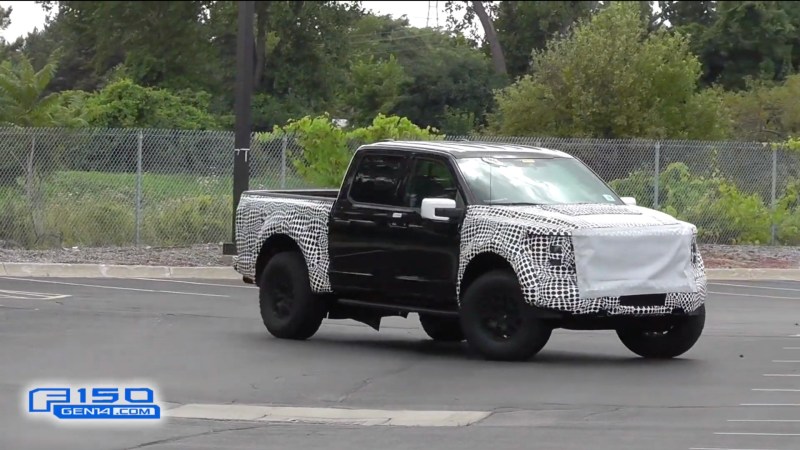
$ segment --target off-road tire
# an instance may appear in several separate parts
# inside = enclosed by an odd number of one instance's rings
[[[498,269],[483,274],[469,285],[461,298],[460,311],[461,326],[469,346],[488,360],[511,361],[522,361],[530,359],[547,344],[553,329],[541,320],[533,316],[530,306],[525,303],[520,285],[514,273],[509,270]]]
[[[699,339],[704,328],[705,320],[705,305],[701,305],[695,314],[681,319],[671,326],[666,332],[650,332],[633,328],[617,330],[617,334],[621,341],[629,350],[642,357],[652,359],[668,359],[677,357],[691,349]]]
[[[284,339],[303,340],[308,339],[316,333],[327,313],[327,305],[323,297],[312,292],[310,285],[307,267],[301,253],[294,251],[275,254],[264,269],[260,278],[259,289],[259,299],[260,311],[263,322],[269,333],[278,338]]]
[[[464,340],[464,335],[458,318],[443,317],[439,316],[424,314],[420,314],[419,319],[423,329],[429,337],[435,341],[448,342],[459,342]]]

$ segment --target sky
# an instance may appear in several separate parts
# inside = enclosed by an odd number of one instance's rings
[[[362,7],[378,14],[389,14],[396,18],[406,15],[411,25],[416,27],[437,26],[437,10],[438,12],[438,24],[442,26],[446,25],[446,14],[444,9],[445,1],[362,1]],[[11,22],[10,26],[0,34],[4,38],[8,41],[14,41],[18,36],[23,36],[37,28],[41,29],[46,19],[46,13],[33,1],[0,1],[0,5],[13,8],[10,18]]]

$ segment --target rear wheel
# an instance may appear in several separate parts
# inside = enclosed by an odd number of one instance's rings
[[[443,317],[425,314],[420,314],[419,318],[423,329],[429,337],[436,341],[457,342],[464,340],[464,335],[462,331],[460,322],[457,318]]]
[[[520,286],[514,273],[508,270],[494,270],[479,277],[467,288],[461,301],[460,320],[468,344],[486,359],[513,361],[526,360],[532,357],[543,348],[551,336],[552,328],[532,315],[529,305],[525,303]]]
[[[277,338],[301,340],[307,339],[314,335],[319,328],[323,319],[327,313],[327,304],[322,296],[314,294],[311,289],[306,265],[303,256],[297,251],[279,253],[272,257],[266,266],[260,278],[260,310],[263,322],[268,331]]]
[[[631,351],[644,358],[661,359],[667,359],[677,357],[691,349],[701,336],[705,322],[705,306],[703,304],[695,315],[686,317],[672,324],[664,330],[658,331],[649,331],[631,328],[617,330],[617,334],[623,344]]]

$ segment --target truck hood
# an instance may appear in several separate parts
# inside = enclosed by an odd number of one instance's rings
[[[575,204],[571,205],[494,206],[481,205],[470,208],[475,217],[491,221],[511,222],[533,228],[543,232],[568,233],[574,229],[642,227],[683,224],[690,227],[694,226],[665,213],[645,207],[630,205],[592,204]]]

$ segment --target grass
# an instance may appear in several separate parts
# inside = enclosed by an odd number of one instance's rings
[[[0,187],[0,240],[10,240],[27,248],[67,247],[80,246],[133,245],[136,238],[136,174],[67,171],[52,174],[41,185],[44,196],[41,220],[43,233],[35,234],[31,208],[22,186]],[[199,243],[227,241],[231,235],[232,199],[232,176],[197,176],[182,174],[143,174],[141,187],[140,236],[142,244],[156,246],[184,246]],[[250,179],[250,189],[276,189],[281,187],[279,176],[257,176]],[[303,181],[287,173],[286,188],[305,187]]]

